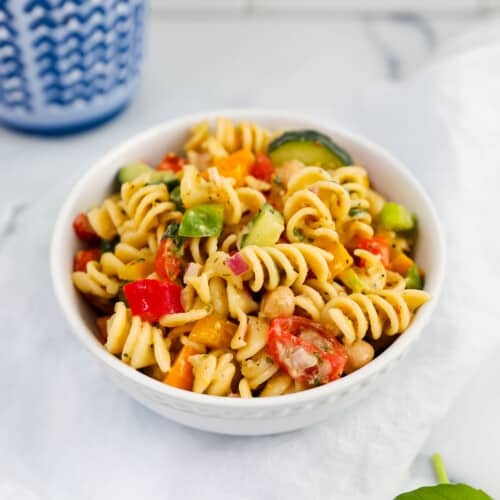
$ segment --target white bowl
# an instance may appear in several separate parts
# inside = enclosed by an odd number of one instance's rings
[[[112,380],[134,398],[157,413],[182,424],[204,430],[227,434],[244,435],[272,434],[301,428],[323,420],[373,389],[385,373],[399,361],[422,331],[430,318],[438,299],[444,275],[445,259],[443,234],[435,211],[429,198],[420,185],[403,165],[380,147],[339,127],[301,116],[271,110],[222,110],[215,112],[189,116],[165,122],[141,133],[121,144],[95,163],[71,191],[59,214],[53,235],[51,251],[51,273],[56,295],[73,332],[82,344],[99,360]],[[426,271],[425,289],[432,295],[432,300],[419,309],[410,327],[387,349],[366,366],[352,374],[330,384],[294,394],[265,398],[243,399],[202,395],[170,387],[133,369],[106,351],[94,335],[94,314],[74,288],[71,279],[73,257],[79,246],[72,229],[72,221],[75,215],[100,202],[109,194],[118,169],[122,165],[139,159],[156,164],[168,150],[180,150],[192,125],[203,119],[213,120],[218,116],[228,116],[236,121],[249,120],[270,129],[317,129],[330,136],[347,150],[357,163],[366,168],[375,187],[389,199],[402,203],[418,215],[420,235],[416,250],[416,259]]]

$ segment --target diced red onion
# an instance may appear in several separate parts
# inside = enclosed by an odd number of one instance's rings
[[[249,270],[249,266],[240,253],[238,252],[226,260],[226,264],[229,268],[236,276],[240,276]]]

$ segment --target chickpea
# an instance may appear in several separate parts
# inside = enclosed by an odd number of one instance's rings
[[[274,290],[265,293],[262,300],[260,312],[267,318],[273,318],[293,315],[295,306],[294,301],[294,295],[291,289],[283,286],[279,286]]]
[[[344,372],[347,374],[351,373],[366,365],[368,363],[374,358],[374,349],[372,345],[367,342],[363,340],[357,340],[353,344],[345,346],[347,350],[348,354],[348,360],[345,366]]]

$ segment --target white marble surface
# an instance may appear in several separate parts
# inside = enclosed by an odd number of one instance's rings
[[[31,223],[45,225],[48,238],[40,244],[34,268],[45,266],[50,228],[68,187],[80,176],[90,162],[116,143],[146,126],[179,114],[220,107],[243,106],[267,106],[299,111],[339,120],[348,119],[349,102],[381,83],[409,76],[423,64],[444,39],[468,27],[475,19],[460,17],[421,18],[413,16],[368,18],[360,17],[314,17],[305,21],[299,17],[276,18],[223,15],[206,20],[198,16],[163,14],[152,19],[147,60],[142,88],[138,97],[124,115],[107,126],[75,137],[48,140],[19,135],[0,129],[0,162],[3,178],[0,188],[0,238],[16,238],[22,246],[19,222],[26,223],[26,214],[35,215]],[[445,455],[451,478],[480,485],[494,497],[500,497],[500,480],[495,472],[500,464],[500,435],[496,425],[500,412],[500,365],[496,362],[500,352],[492,352],[491,357],[471,379],[444,420],[437,426],[417,458],[403,489],[435,481],[426,457],[436,450]],[[53,198],[47,213],[36,214],[37,201]],[[64,480],[55,471],[47,480],[60,482]],[[15,460],[22,460],[29,450],[20,450]],[[76,343],[67,348],[74,355],[79,349]],[[39,273],[39,279],[47,279],[48,270]],[[9,374],[4,374],[0,385],[7,383]],[[75,159],[71,152],[78,148],[79,154]],[[35,306],[35,313],[43,315]]]

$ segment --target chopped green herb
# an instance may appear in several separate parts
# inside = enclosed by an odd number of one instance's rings
[[[127,307],[129,307],[129,305],[125,294],[123,290],[124,285],[125,285],[131,281],[124,280],[120,282],[118,296],[117,294],[117,299],[122,302],[124,302]]]
[[[368,212],[367,211],[366,209],[358,208],[351,208],[349,211],[349,216],[354,217],[360,214]]]
[[[177,211],[185,212],[185,209],[182,202],[180,186],[176,186],[171,192],[169,197],[172,202],[174,202]]]
[[[279,186],[281,186],[283,183],[282,179],[279,175],[275,175],[273,179],[273,183]]]
[[[167,226],[166,230],[161,239],[171,238],[173,240],[175,247],[175,252],[179,255],[183,255],[183,246],[185,238],[178,235],[179,227],[180,225],[176,222],[172,222]]]
[[[274,363],[274,361],[270,356],[266,356],[266,359],[267,363],[272,364]]]
[[[100,245],[100,249],[102,253],[109,252],[113,252],[116,246],[120,240],[118,236],[110,240],[101,240]]]
[[[170,237],[174,237],[178,235],[179,224],[177,222],[173,222],[168,225],[165,232],[162,237],[162,239],[168,238]]]
[[[302,230],[298,229],[299,228],[294,228],[293,231],[293,235],[298,239],[301,241],[304,241],[305,237],[306,238]]]

